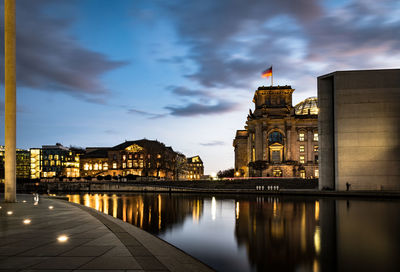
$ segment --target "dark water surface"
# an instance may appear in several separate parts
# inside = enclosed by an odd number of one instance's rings
[[[400,201],[388,200],[380,200],[284,197],[250,196],[243,195],[225,196],[145,193],[120,195],[104,194],[68,195],[70,201],[88,206],[130,223],[157,236],[181,249],[219,271],[400,271]]]

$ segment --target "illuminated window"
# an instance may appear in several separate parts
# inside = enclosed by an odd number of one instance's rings
[[[59,156],[58,155],[54,155],[54,159],[57,160],[59,159]]]
[[[51,161],[50,162],[50,166],[54,166],[55,165],[53,160]]]
[[[132,154],[130,154],[128,155],[129,159],[132,159]]]
[[[89,164],[89,170],[92,170],[93,168],[92,164]]]
[[[299,132],[299,141],[305,141],[305,135],[302,131],[300,134]]]
[[[100,171],[101,169],[102,171],[102,163],[100,162],[98,166]]]
[[[161,158],[161,154],[157,154],[157,158],[160,159]]]
[[[318,155],[315,155],[314,159],[315,163],[318,163],[319,162],[318,157]]]
[[[108,170],[108,164],[106,161],[103,165],[103,169],[106,170]]]
[[[318,141],[319,140],[318,135],[318,133],[314,133],[313,139],[314,141]]]
[[[94,170],[98,170],[99,168],[99,167],[98,163],[95,163],[94,166]]]
[[[126,163],[124,161],[122,164],[122,168],[126,168]]]
[[[147,157],[148,157],[149,160],[151,157],[149,153]]]
[[[319,145],[314,145],[314,152],[318,152],[319,147],[317,146]]]
[[[143,160],[140,160],[139,163],[139,167],[142,168],[143,168],[144,165]]]
[[[126,158],[126,155],[123,155],[122,157],[122,161],[123,159],[125,162]]]
[[[59,166],[60,166],[60,161],[56,161],[56,165]]]
[[[140,154],[140,159],[143,159],[144,155],[143,157],[143,154]]]
[[[304,155],[300,155],[299,160],[300,163],[305,163],[305,156]]]
[[[300,176],[301,178],[305,178],[305,170],[300,170]]]
[[[132,161],[128,161],[128,168],[132,168]]]
[[[116,169],[117,167],[117,163],[115,162],[114,161],[112,165],[113,169]]]
[[[50,161],[51,160],[53,159],[53,155],[49,155],[48,157]]]
[[[133,163],[135,168],[139,167],[138,166],[138,164],[137,160],[133,160],[135,161]]]
[[[134,157],[137,158],[138,158],[138,154],[135,154]]]
[[[253,146],[252,151],[252,160],[254,163],[255,159],[255,149]]]
[[[84,165],[84,170],[87,170],[85,171],[89,170],[89,165],[90,164],[86,163]]]
[[[317,179],[319,176],[319,169],[315,169],[314,171],[314,175]]]
[[[304,145],[300,145],[299,150],[301,152],[305,152],[305,146]]]

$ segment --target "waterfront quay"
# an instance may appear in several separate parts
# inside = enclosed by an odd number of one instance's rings
[[[18,203],[8,203],[0,202],[0,271],[157,271],[214,271],[207,266],[173,246],[150,234],[132,225],[87,207],[56,198],[37,197],[27,195],[17,195]],[[0,195],[1,199],[5,199],[3,195]]]

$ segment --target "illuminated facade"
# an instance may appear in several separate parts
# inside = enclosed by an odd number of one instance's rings
[[[317,98],[309,98],[292,107],[292,93],[295,91],[289,86],[279,86],[263,87],[257,88],[253,100],[255,107],[254,113],[250,110],[246,123],[245,130],[237,130],[233,144],[235,151],[235,170],[236,176],[253,177],[261,176],[266,177],[290,177],[311,178],[319,176],[318,163],[318,115]]]
[[[133,175],[147,177],[152,177],[170,179],[174,179],[176,174],[176,166],[178,153],[174,152],[172,148],[166,146],[161,142],[143,139],[135,141],[127,141],[111,148],[88,148],[86,154],[81,157],[80,171],[82,176],[90,176],[94,177],[100,175],[122,176]]]
[[[81,149],[75,148],[69,148],[65,147],[59,143],[55,145],[45,145],[40,148],[30,148],[30,178],[34,179],[39,178],[68,177],[80,177],[79,168],[80,164],[79,161],[79,156],[85,152]]]
[[[200,157],[199,156],[195,156],[193,157],[187,158],[187,179],[189,180],[200,179],[204,174],[204,166],[202,161]]]
[[[29,151],[21,149],[16,149],[16,175],[17,179],[28,179],[30,174],[30,155]],[[4,179],[4,160],[5,148],[4,146],[0,146],[0,180],[3,181]]]

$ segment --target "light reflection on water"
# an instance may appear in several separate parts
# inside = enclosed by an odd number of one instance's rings
[[[400,271],[399,254],[400,256],[400,201],[337,200],[333,199],[301,198],[282,198],[262,196],[213,196],[185,194],[159,194],[147,193],[143,194],[112,195],[102,194],[68,195],[70,201],[85,205],[130,223],[158,236],[206,263],[218,271],[375,271]]]

